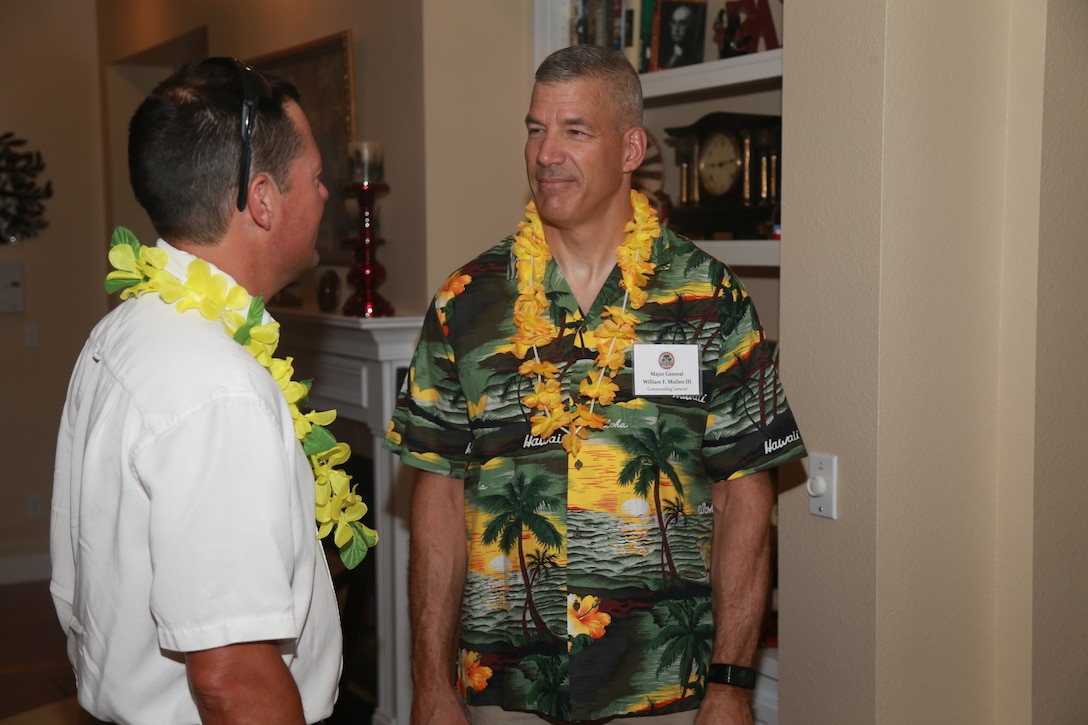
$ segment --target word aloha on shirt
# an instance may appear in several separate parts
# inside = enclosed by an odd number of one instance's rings
[[[697,345],[701,390],[692,395],[634,395],[631,348],[615,380],[620,388],[612,404],[594,409],[608,418],[605,430],[591,430],[576,459],[563,449],[560,432],[546,439],[531,434],[531,411],[520,400],[533,389],[531,380],[518,374],[519,360],[509,350],[517,282],[510,236],[451,276],[431,305],[383,446],[413,467],[464,480],[468,570],[462,610],[458,687],[469,704],[535,711],[564,720],[683,711],[699,707],[713,640],[709,563],[713,513],[709,483],[741,477],[806,455],[774,363],[774,346],[765,337],[752,302],[730,268],[664,228],[651,253],[657,269],[645,288],[649,300],[637,311],[636,344]],[[622,306],[619,269],[615,267],[588,313],[583,314],[554,260],[549,260],[544,278],[549,311],[561,335],[539,351],[540,359],[557,363],[566,395],[575,398],[598,353],[591,337],[605,305]]]

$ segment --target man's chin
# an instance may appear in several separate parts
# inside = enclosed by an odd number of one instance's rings
[[[538,193],[535,198],[538,214],[544,222],[555,226],[569,215],[571,206],[570,202],[561,195],[552,193]]]
[[[564,223],[567,215],[546,209],[538,210],[541,221],[545,226],[556,228],[564,228],[565,224]]]

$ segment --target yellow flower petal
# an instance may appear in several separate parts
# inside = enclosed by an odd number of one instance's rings
[[[569,420],[569,413],[561,408],[555,408],[531,417],[531,434],[545,439],[549,437]]]
[[[139,278],[136,274],[136,256],[134,250],[127,244],[119,244],[110,248],[108,255],[109,262],[117,271],[108,275],[108,277],[116,275],[116,278]]]
[[[509,337],[509,344],[500,346],[498,352],[508,352],[524,362],[518,368],[519,375],[536,380],[533,392],[523,397],[523,405],[536,412],[530,419],[532,435],[546,438],[571,423],[572,415],[560,393],[558,382],[559,367],[540,359],[540,351],[558,337],[559,332],[549,318],[549,303],[542,287],[543,276],[551,257],[535,202],[530,201],[526,208],[526,219],[520,223],[511,248],[517,279],[518,296],[514,305],[513,320],[517,330]],[[579,396],[604,406],[612,403],[619,389],[610,376],[625,365],[625,352],[637,338],[635,328],[641,319],[627,308],[638,309],[646,303],[647,295],[644,288],[657,267],[651,260],[654,239],[661,237],[656,212],[642,193],[633,190],[631,194],[632,218],[625,226],[625,239],[616,252],[621,272],[621,284],[626,293],[623,306],[606,306],[601,324],[581,335],[582,344],[598,351],[595,367],[579,385]],[[563,438],[564,448],[576,457],[587,429],[603,427],[605,419],[577,403],[573,434],[568,432]]]

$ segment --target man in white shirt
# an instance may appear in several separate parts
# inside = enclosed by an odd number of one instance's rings
[[[51,526],[52,593],[76,675],[79,702],[88,713],[106,722],[160,725],[259,723],[265,725],[317,723],[332,713],[341,667],[341,633],[332,582],[315,527],[315,479],[279,378],[225,329],[225,311],[240,298],[260,313],[261,303],[317,262],[316,234],[328,193],[321,181],[321,157],[293,85],[270,81],[232,58],[216,58],[183,68],[157,86],[137,110],[130,124],[129,157],[132,186],[161,238],[153,250],[134,245],[137,263],[144,263],[144,287],[109,313],[92,331],[72,375],[58,439]],[[123,273],[128,263],[113,248],[110,261]],[[276,330],[266,311],[252,322]]]

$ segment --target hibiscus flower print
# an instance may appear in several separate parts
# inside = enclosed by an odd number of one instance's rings
[[[567,598],[568,606],[567,610],[568,634],[572,638],[585,634],[594,639],[599,639],[604,636],[606,627],[611,623],[611,615],[599,611],[600,599],[592,594],[580,597],[570,592]]]
[[[460,654],[458,677],[458,689],[462,697],[466,699],[469,688],[478,693],[486,688],[487,682],[493,673],[492,669],[481,664],[481,655],[477,652],[461,649]]]

